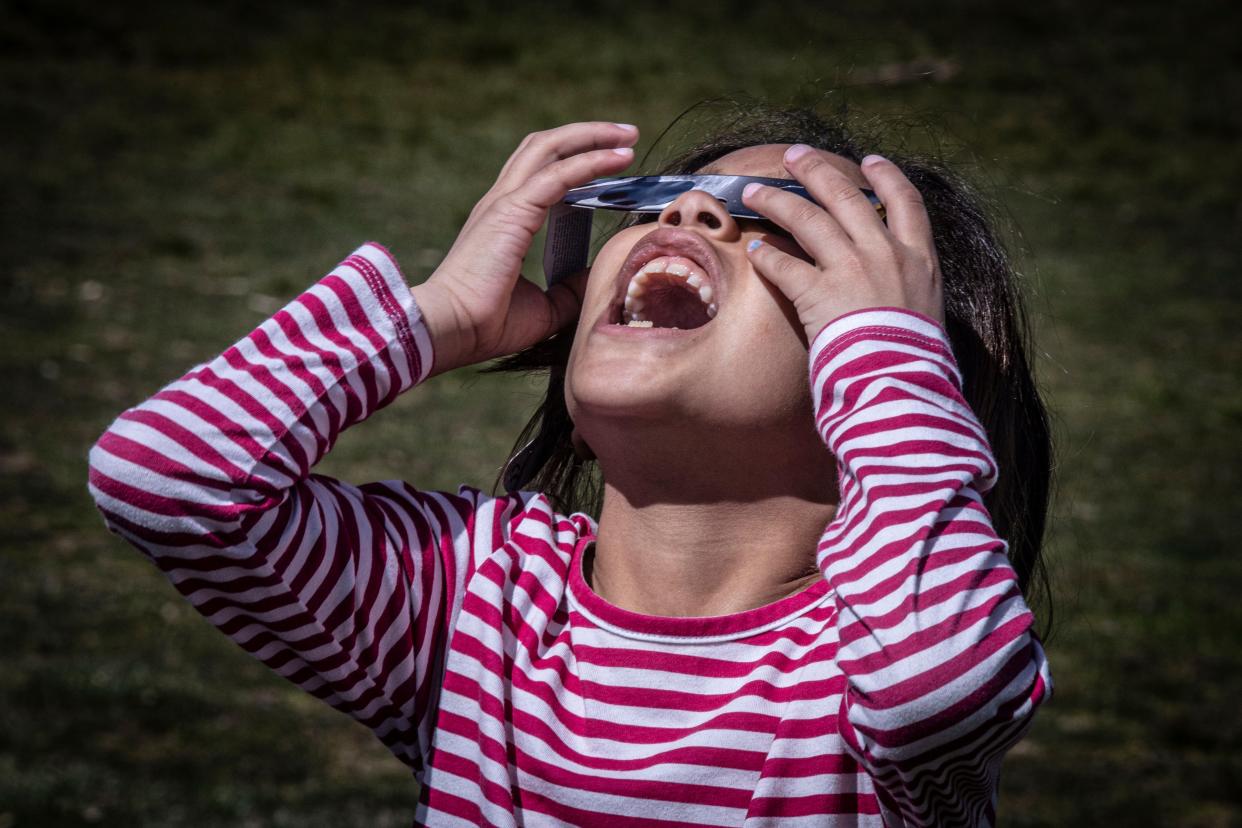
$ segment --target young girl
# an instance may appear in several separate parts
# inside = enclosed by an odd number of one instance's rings
[[[369,243],[236,345],[121,416],[92,449],[90,488],[111,529],[145,551],[208,620],[283,676],[372,728],[421,782],[417,825],[988,825],[994,823],[1000,763],[1052,686],[1023,592],[1034,572],[1047,494],[1047,428],[1024,356],[1010,269],[973,201],[932,168],[861,155],[844,130],[800,113],[766,114],[702,144],[666,171],[796,178],[815,202],[771,186],[748,186],[744,204],[767,220],[738,219],[699,189],[682,193],[654,221],[633,223],[611,236],[587,272],[544,291],[519,275],[532,238],[569,189],[630,165],[635,127],[583,122],[528,136],[509,160],[433,276],[412,290],[386,250]],[[556,443],[532,490],[497,497],[465,486],[456,494],[420,491],[399,480],[355,486],[310,472],[342,432],[433,374],[526,350],[512,365],[549,364],[558,380],[543,413]],[[603,477],[599,520],[570,508],[592,458]],[[862,194],[866,186],[886,205],[886,222]]]

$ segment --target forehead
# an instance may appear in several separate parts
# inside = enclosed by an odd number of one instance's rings
[[[697,171],[703,174],[723,174],[757,176],[788,179],[792,177],[783,165],[783,153],[789,148],[790,144],[767,144],[742,148],[725,155]],[[869,186],[859,166],[854,162],[835,154],[827,153],[826,157],[829,163],[840,170],[861,187]]]

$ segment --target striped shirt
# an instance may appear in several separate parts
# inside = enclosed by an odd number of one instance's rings
[[[588,515],[558,515],[540,493],[494,496],[463,486],[456,494],[420,491],[399,480],[353,485],[311,472],[341,434],[426,377],[432,362],[432,346],[406,281],[383,247],[369,243],[235,345],[120,416],[91,450],[90,489],[110,528],[143,551],[210,622],[278,673],[366,725],[413,771],[420,784],[416,826],[987,825],[994,823],[999,765],[1052,687],[1047,665],[1014,574],[981,500],[997,472],[983,429],[962,396],[960,376],[942,328],[921,315],[894,309],[860,311],[832,322],[811,344],[810,371],[818,430],[840,466],[840,506],[816,549],[823,580],[766,606],[726,616],[666,618],[630,613],[592,593],[580,565],[597,527]]]

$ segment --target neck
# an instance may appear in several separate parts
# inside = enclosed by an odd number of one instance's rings
[[[812,446],[793,445],[787,432],[767,447],[762,440],[723,441],[711,447],[660,446],[658,441],[627,439],[622,462],[612,462],[606,447],[600,458],[606,484],[594,557],[583,570],[594,592],[613,605],[638,613],[669,617],[713,616],[736,613],[774,602],[821,579],[815,561],[816,544],[836,508],[835,463],[816,435]],[[736,447],[746,447],[745,457]]]

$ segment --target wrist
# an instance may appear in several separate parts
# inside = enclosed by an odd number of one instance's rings
[[[464,344],[454,300],[431,281],[411,287],[411,293],[420,312],[432,345],[433,355],[432,366],[427,377],[447,372],[468,363],[464,356]]]

